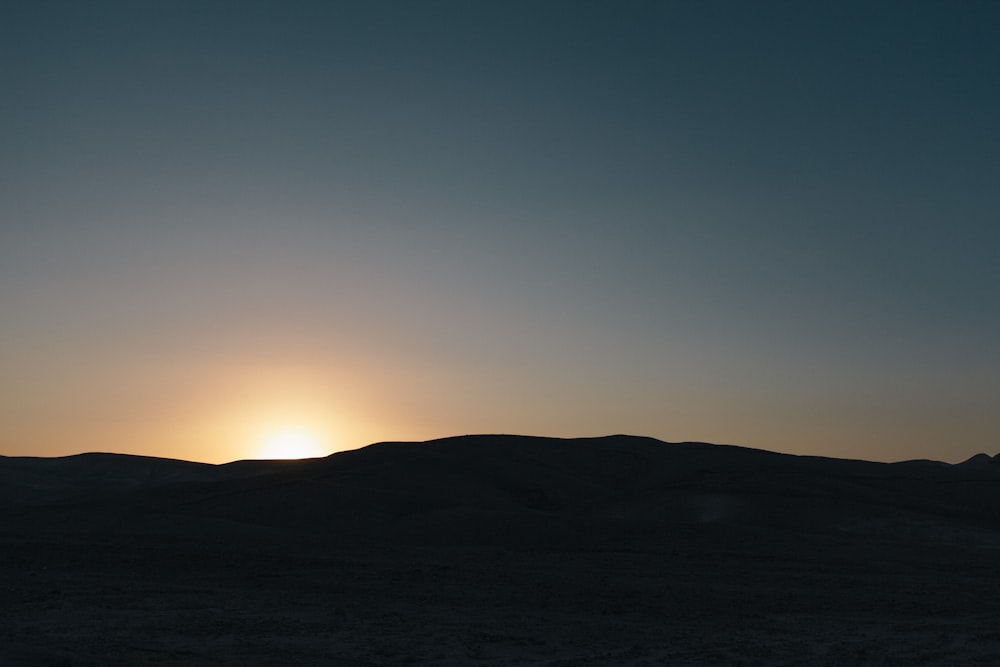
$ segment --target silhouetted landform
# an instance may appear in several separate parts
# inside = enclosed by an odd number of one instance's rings
[[[266,527],[287,532],[334,533],[343,538],[426,544],[494,544],[549,543],[562,539],[669,539],[670,526],[724,526],[809,533],[894,535],[929,540],[986,539],[985,531],[1000,529],[999,459],[981,453],[956,466],[930,460],[887,463],[788,455],[740,447],[697,443],[670,443],[634,436],[568,439],[478,434],[419,443],[387,442],[319,459],[292,461],[239,461],[222,466],[116,454],[88,454],[59,458],[0,458],[1,500],[8,508],[105,511],[116,517],[162,515],[224,521],[236,530],[240,526]]]
[[[314,460],[240,461],[221,466],[110,453],[51,458],[0,458],[0,518],[3,522],[0,664],[365,665],[400,664],[887,664],[994,664],[1000,657],[1000,632],[993,627],[1000,582],[1000,459],[981,453],[957,465],[924,460],[889,463],[788,455],[741,447],[624,436],[574,439],[479,434],[424,442],[387,442]]]

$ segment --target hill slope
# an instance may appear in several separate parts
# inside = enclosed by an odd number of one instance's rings
[[[388,442],[312,460],[243,462],[216,466],[164,459],[98,454],[58,459],[0,459],[6,504],[38,517],[55,511],[101,513],[150,525],[150,517],[174,517],[174,525],[211,521],[235,531],[241,527],[332,538],[435,544],[501,544],[657,542],[673,539],[677,529],[712,529],[848,536],[873,535],[903,539],[1000,543],[1000,466],[984,454],[957,465],[926,461],[891,463],[787,455],[741,447],[695,443],[668,443],[636,436],[565,439],[502,435],[471,435],[424,442]]]

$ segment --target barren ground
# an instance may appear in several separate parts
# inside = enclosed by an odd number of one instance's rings
[[[304,540],[296,544],[259,538],[214,538],[210,535],[138,536],[127,532],[77,533],[25,528],[5,534],[0,560],[0,665],[394,665],[398,664],[487,665],[926,664],[996,664],[1000,659],[1000,629],[996,624],[1000,587],[995,552],[955,546],[762,537],[736,531],[690,530],[643,549],[537,549],[349,546]]]

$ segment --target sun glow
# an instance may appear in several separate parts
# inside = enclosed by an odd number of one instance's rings
[[[257,457],[261,459],[291,459],[312,458],[325,456],[329,453],[323,440],[315,434],[308,431],[297,429],[283,429],[272,432],[262,439],[258,448]]]

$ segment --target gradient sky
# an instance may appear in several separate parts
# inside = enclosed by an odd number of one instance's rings
[[[253,456],[263,434],[280,427],[314,430],[336,451],[388,439],[408,441],[483,431],[572,437],[621,433],[740,444],[787,452],[886,460],[926,458],[955,461],[1000,448],[1000,2],[954,0],[935,2],[600,2],[14,1],[6,0],[0,14],[0,454],[50,456],[100,450],[220,462]]]

